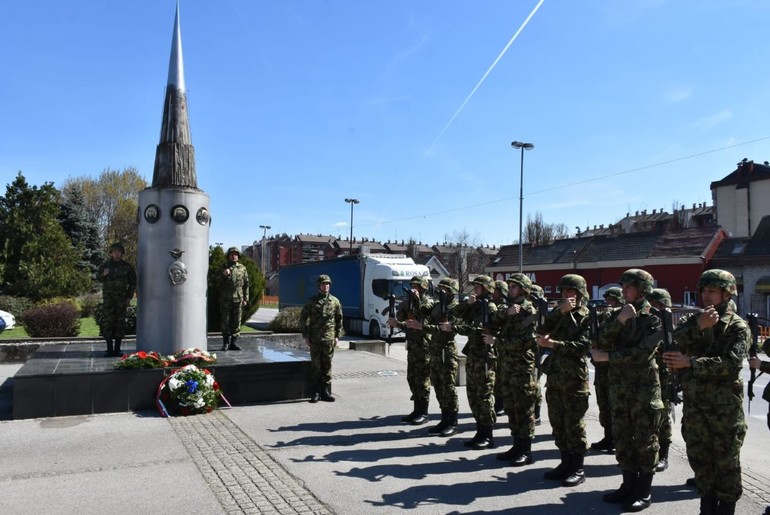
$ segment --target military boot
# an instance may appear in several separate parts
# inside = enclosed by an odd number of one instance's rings
[[[638,473],[636,472],[623,470],[623,478],[621,486],[615,491],[608,493],[603,496],[603,501],[609,503],[618,504],[623,503],[630,499],[635,490],[635,486],[638,478]]]
[[[438,435],[447,427],[448,423],[448,417],[450,416],[451,412],[447,410],[442,410],[441,421],[437,425],[433,426],[428,429],[428,434],[434,435]]]
[[[335,402],[335,398],[331,392],[331,383],[326,383],[322,388],[320,392],[320,400],[327,402]]]
[[[313,388],[310,399],[309,400],[310,403],[317,403],[320,399],[320,388],[318,385],[314,385]]]
[[[121,343],[122,343],[121,339],[117,338],[116,338],[114,342],[114,348],[112,356],[116,357],[120,357],[122,356],[121,349]]]
[[[711,495],[709,496],[705,496],[700,499],[700,515],[716,515],[719,503],[718,499],[715,496]]]
[[[112,357],[114,352],[113,341],[112,339],[107,339],[106,342],[106,352],[104,353],[104,357]]]
[[[229,336],[223,333],[222,338],[223,336],[223,344],[221,350],[222,351],[226,351],[228,350],[229,340]]]
[[[466,447],[472,447],[482,440],[480,439],[484,438],[482,437],[481,432],[481,426],[477,421],[476,426],[476,431],[475,435],[471,438],[471,440],[466,441],[462,444]]]
[[[662,442],[660,445],[659,456],[659,460],[655,468],[655,472],[661,472],[665,471],[668,467],[668,458],[669,452],[670,442]]]
[[[719,500],[717,508],[714,514],[721,515],[735,515],[736,502],[732,502]]]
[[[593,450],[610,452],[614,451],[614,441],[612,433],[611,427],[604,427],[604,437],[597,442],[591,444],[591,449]]]
[[[531,456],[531,450],[532,438],[519,438],[518,441],[520,447],[519,454],[511,459],[511,466],[518,467],[528,465],[534,463],[534,461]]]
[[[479,438],[476,442],[469,445],[472,449],[477,450],[491,449],[495,446],[494,442],[493,433],[493,426],[489,425],[485,425],[479,424]]]
[[[623,506],[624,511],[633,512],[638,512],[648,508],[651,504],[651,485],[653,477],[653,473],[639,473],[633,493],[628,499],[628,500]]]
[[[505,452],[499,453],[496,455],[496,459],[502,461],[509,461],[511,460],[520,453],[520,444],[519,439],[515,436],[513,436],[513,446]]]
[[[401,419],[402,422],[406,422],[411,423],[412,420],[418,416],[418,412],[417,401],[413,401],[413,408],[412,412],[407,415],[403,416]]]
[[[555,480],[563,480],[567,478],[570,464],[571,455],[566,451],[560,451],[561,461],[559,465],[552,470],[548,471],[544,473],[544,479]]]
[[[585,482],[585,475],[583,466],[584,464],[584,455],[581,453],[571,453],[570,466],[567,472],[567,477],[562,482],[562,486],[569,487],[577,486]]]
[[[412,425],[421,425],[426,423],[429,421],[428,414],[429,401],[425,400],[426,401],[415,401],[416,411],[416,415],[409,423]]]
[[[239,336],[237,335],[232,335],[230,338],[230,342],[227,348],[227,350],[231,350],[240,351],[241,347],[237,345],[237,343],[236,342]]]
[[[440,434],[441,437],[448,437],[453,435],[457,433],[457,419],[458,413],[455,411],[450,411],[447,417],[447,425],[444,429]]]

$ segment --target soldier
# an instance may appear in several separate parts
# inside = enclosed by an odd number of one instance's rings
[[[474,290],[458,308],[458,316],[455,327],[458,333],[467,336],[468,340],[462,351],[467,356],[466,365],[466,391],[472,413],[476,422],[476,432],[471,440],[464,442],[465,446],[477,450],[489,449],[494,447],[493,431],[496,420],[496,414],[494,410],[495,359],[494,348],[484,342],[484,334],[490,329],[484,325],[485,313],[489,323],[496,310],[496,305],[490,300],[494,289],[494,282],[489,276],[481,275],[472,280]]]
[[[531,455],[531,446],[535,431],[535,406],[538,390],[535,373],[536,339],[536,326],[538,314],[534,306],[528,299],[532,285],[531,280],[523,273],[516,273],[507,279],[509,307],[504,311],[498,308],[497,314],[502,326],[495,343],[498,354],[498,366],[496,378],[496,390],[499,385],[513,441],[513,447],[507,451],[497,455],[497,459],[510,462],[513,466],[519,467],[533,463]]]
[[[411,290],[407,294],[407,298],[399,304],[395,318],[388,318],[389,327],[396,327],[404,331],[406,336],[407,360],[407,380],[410,388],[413,405],[413,411],[401,420],[416,426],[428,422],[428,409],[430,397],[430,356],[428,344],[428,335],[423,327],[423,322],[430,313],[434,303],[429,294],[429,281],[427,277],[421,276],[414,276],[410,281]]]
[[[583,465],[587,444],[584,416],[588,408],[589,391],[587,358],[590,348],[589,329],[589,312],[585,304],[588,297],[586,280],[581,276],[576,274],[567,274],[561,278],[558,286],[562,297],[561,303],[548,314],[545,325],[538,328],[537,345],[552,350],[548,365],[546,385],[546,399],[555,442],[560,451],[561,461],[556,468],[543,474],[545,479],[561,480],[563,486],[577,486],[585,481]]]
[[[537,394],[535,406],[535,425],[541,425],[541,419],[542,390],[540,384],[541,378],[545,370],[544,361],[550,354],[550,349],[544,349],[537,346],[535,360]],[[545,299],[544,289],[538,285],[533,283],[531,289],[529,300],[535,304],[539,299]]]
[[[604,432],[604,437],[597,442],[591,444],[591,449],[610,452],[614,451],[614,440],[612,434],[611,414],[608,375],[609,371],[609,363],[594,363],[594,368],[595,372],[594,381],[594,385],[598,409],[599,409],[599,420]],[[601,313],[598,321],[600,326],[606,322],[610,317],[611,312],[625,304],[620,287],[611,287],[605,291],[603,295],[605,302],[609,308]]]
[[[236,342],[239,337],[242,317],[242,308],[247,305],[249,294],[249,278],[245,266],[239,263],[240,253],[236,247],[230,247],[227,252],[228,262],[221,268],[220,279],[220,310],[223,341],[222,351],[242,349]]]
[[[342,309],[339,300],[330,293],[332,281],[328,275],[322,274],[316,280],[317,293],[310,298],[301,311],[299,319],[299,328],[306,343],[310,349],[311,361],[311,382],[313,391],[309,402],[316,403],[319,399],[328,402],[334,402],[336,398],[332,395],[331,384],[331,371],[333,354],[342,331]]]
[[[672,439],[672,420],[670,414],[672,410],[671,400],[666,393],[670,391],[669,383],[675,379],[663,362],[662,355],[664,349],[660,346],[655,355],[656,363],[658,367],[664,410],[658,434],[659,443],[658,462],[655,469],[656,472],[664,472],[668,467],[668,462],[669,450]],[[671,310],[672,306],[672,301],[668,291],[661,288],[655,288],[647,298],[653,308],[660,310]]]
[[[95,278],[102,283],[103,311],[100,326],[102,334],[106,341],[106,348],[105,357],[114,357],[121,356],[121,343],[126,331],[126,315],[127,309],[136,289],[137,278],[133,267],[127,262],[123,260],[125,249],[121,243],[113,243],[109,248],[110,259],[101,265]]]
[[[747,428],[743,408],[744,390],[740,372],[751,342],[750,327],[728,306],[731,296],[736,293],[736,283],[733,275],[723,270],[706,270],[701,276],[698,285],[705,308],[702,313],[689,315],[680,320],[673,332],[680,350],[665,352],[663,358],[669,368],[680,371],[683,390],[683,409],[682,432],[686,445],[689,463],[695,473],[695,482],[701,501],[701,513],[733,514],[735,510],[735,504],[742,494],[740,452]]]
[[[506,281],[498,280],[494,281],[495,287],[492,298],[497,308],[498,317],[494,317],[496,325],[493,330],[496,333],[500,329],[502,321],[504,321],[509,303],[509,298],[508,285]],[[501,390],[501,383],[496,380],[494,392],[495,403],[494,407],[497,417],[501,416],[505,414],[503,400],[503,396]],[[499,367],[496,373],[496,378],[499,377]],[[500,362],[498,359],[497,366],[500,367]],[[497,323],[498,319],[500,323]]]
[[[455,279],[443,278],[438,285],[439,295],[439,301],[433,305],[430,315],[425,321],[423,328],[430,336],[430,380],[433,386],[442,414],[441,423],[428,429],[429,434],[437,434],[442,437],[448,437],[454,435],[457,431],[457,420],[459,405],[456,389],[458,362],[454,330],[451,323],[454,319],[454,311],[458,303],[457,296],[459,289],[458,283]]]
[[[622,484],[617,490],[604,495],[603,500],[609,503],[622,503],[625,511],[637,512],[648,508],[651,503],[651,485],[658,459],[658,431],[663,413],[659,376],[655,359],[655,352],[662,342],[661,320],[651,312],[651,306],[645,297],[653,291],[654,281],[652,275],[642,269],[629,269],[621,275],[619,281],[626,304],[619,310],[612,313],[609,320],[601,327],[599,338],[599,349],[592,350],[592,357],[596,363],[608,362],[611,405],[612,430],[616,449],[616,458],[623,474]]]

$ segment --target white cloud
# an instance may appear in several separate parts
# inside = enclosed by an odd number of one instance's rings
[[[701,131],[706,131],[715,127],[727,121],[733,117],[732,111],[725,109],[719,112],[700,118],[693,123],[694,128]]]

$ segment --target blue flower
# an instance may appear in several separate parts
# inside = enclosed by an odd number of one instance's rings
[[[195,393],[198,387],[198,381],[196,381],[191,379],[187,381],[186,381],[185,385],[186,383],[188,393]]]

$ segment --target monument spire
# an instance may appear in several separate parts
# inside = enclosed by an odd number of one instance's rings
[[[197,188],[194,148],[191,142],[184,75],[179,8],[179,2],[177,1],[170,56],[168,77],[165,95],[160,137],[160,141],[157,147],[153,174],[152,187],[182,187]]]

